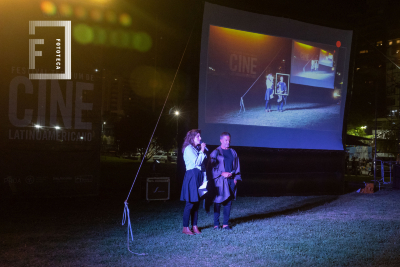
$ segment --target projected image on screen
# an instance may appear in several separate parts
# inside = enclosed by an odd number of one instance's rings
[[[321,48],[320,53],[319,64],[321,64],[329,67],[333,67],[333,54],[329,52],[322,49]]]
[[[205,107],[205,123],[212,123],[289,128],[316,129],[330,131],[337,129],[340,118],[340,94],[333,92],[335,77],[335,61],[338,51],[327,46],[313,46],[290,39],[236,30],[210,25],[208,48],[208,57]]]
[[[304,43],[297,41],[293,41],[293,46],[291,62],[291,66],[292,82],[298,84],[334,89],[335,71],[335,60],[334,58],[337,54],[335,47],[331,47],[329,51],[323,49],[316,44],[310,45],[310,43]]]
[[[352,31],[315,25],[295,20],[252,13],[206,3],[203,18],[199,79],[198,126],[202,131],[202,138],[210,144],[219,145],[219,133],[228,131],[232,136],[233,146],[267,147],[278,148],[343,150],[342,138],[347,90],[350,52],[352,36]]]
[[[275,89],[275,94],[277,97],[277,107],[278,105],[277,111],[282,112],[283,112],[283,106],[286,105],[287,99],[289,95],[289,80],[290,75],[286,74],[276,73],[276,81],[277,81]]]

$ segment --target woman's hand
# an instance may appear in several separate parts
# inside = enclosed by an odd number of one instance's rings
[[[204,152],[204,148],[206,147],[206,143],[202,142],[204,143],[201,143],[201,151]]]
[[[221,175],[226,178],[228,178],[232,176],[233,175],[229,172],[222,172]]]

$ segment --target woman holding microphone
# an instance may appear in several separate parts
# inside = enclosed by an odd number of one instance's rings
[[[268,74],[266,77],[266,87],[267,87],[265,95],[265,102],[266,100],[265,108],[265,112],[271,112],[271,104],[270,100],[272,100],[274,94],[273,85],[273,78],[272,74]]]
[[[198,191],[199,188],[203,183],[206,178],[205,165],[207,156],[204,152],[206,145],[205,143],[201,143],[201,137],[200,135],[201,131],[197,129],[193,129],[188,132],[183,142],[182,150],[186,168],[186,171],[183,182],[180,200],[182,201],[186,201],[186,203],[183,215],[183,229],[182,233],[189,235],[202,234],[197,226],[198,213],[200,197]],[[189,227],[189,218],[191,218],[192,232]]]

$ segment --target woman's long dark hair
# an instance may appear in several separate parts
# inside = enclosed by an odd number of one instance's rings
[[[182,153],[184,153],[185,148],[189,145],[193,145],[191,146],[195,147],[194,142],[194,138],[195,138],[197,134],[201,134],[201,130],[197,129],[191,129],[186,135],[184,139],[184,142],[182,146]]]

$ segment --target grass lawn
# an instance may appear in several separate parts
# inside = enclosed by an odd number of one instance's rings
[[[199,215],[199,226],[202,231],[202,235],[188,236],[181,234],[184,203],[176,200],[148,203],[142,200],[133,200],[129,203],[134,240],[130,245],[133,252],[148,253],[148,256],[138,256],[130,253],[127,249],[126,237],[126,226],[121,226],[125,191],[115,196],[105,195],[87,198],[35,199],[3,200],[0,205],[2,217],[0,221],[0,266],[202,266],[400,266],[400,191],[387,189],[369,195],[353,193],[337,196],[240,197],[233,204],[231,219],[233,231],[229,232],[212,230],[212,216],[207,215],[202,208]]]

